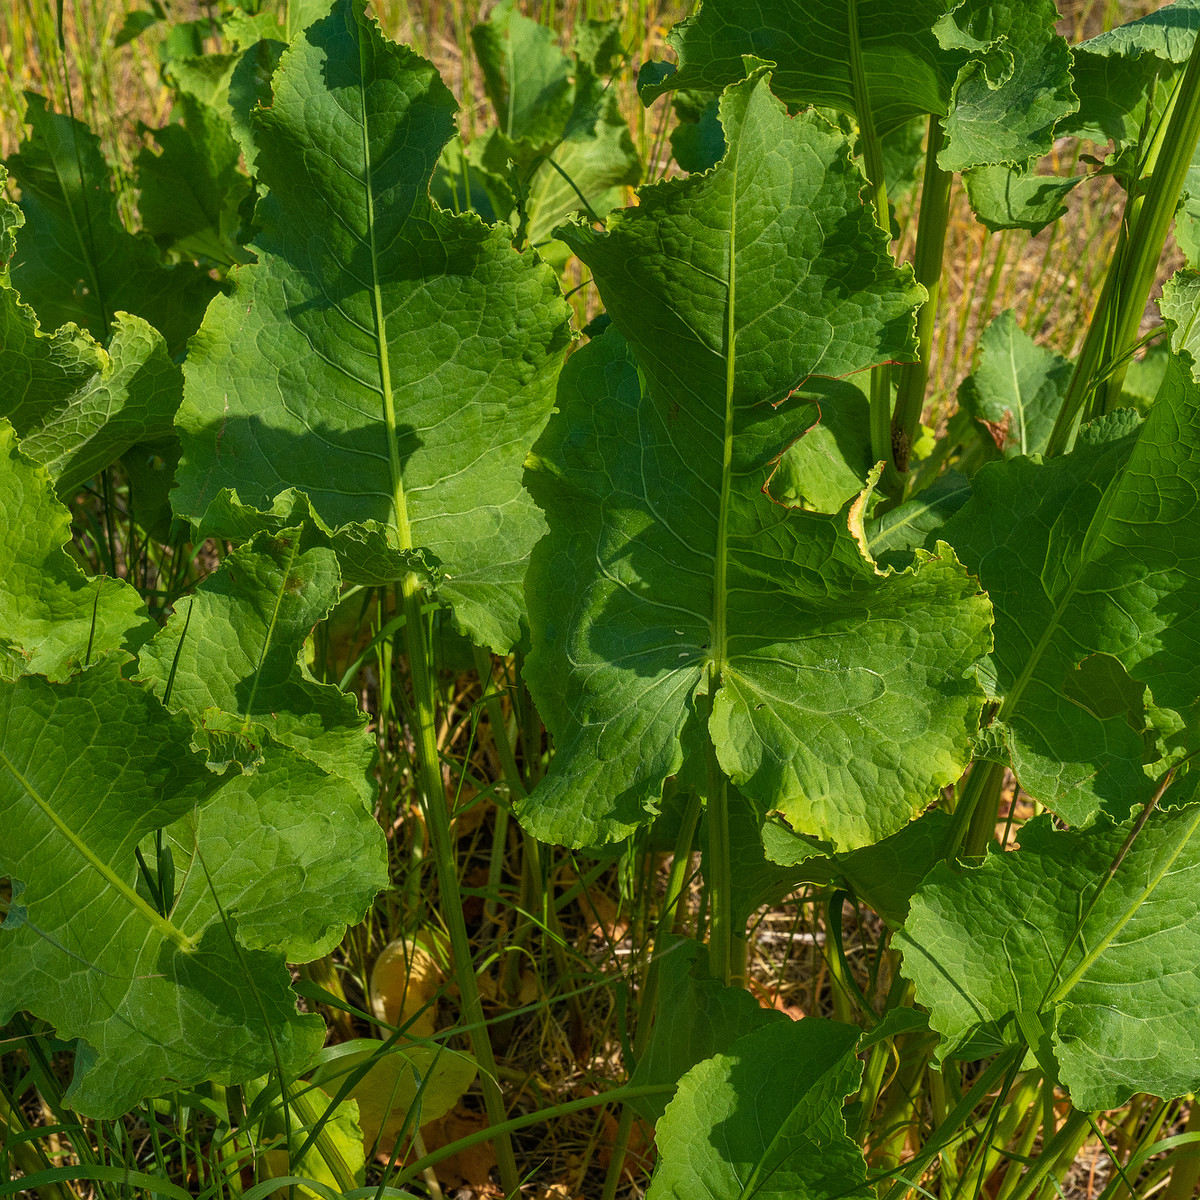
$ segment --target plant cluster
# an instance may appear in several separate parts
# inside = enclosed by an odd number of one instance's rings
[[[516,1196],[534,1165],[517,1159],[514,1132],[600,1105],[620,1106],[603,1193],[615,1197],[635,1121],[655,1129],[650,1198],[1051,1197],[1090,1138],[1111,1161],[1103,1196],[1191,1197],[1200,1176],[1200,1122],[1185,1100],[1200,1087],[1200,385],[1196,373],[1200,240],[1200,0],[1182,0],[1072,47],[1057,32],[1054,0],[707,0],[669,35],[674,62],[640,64],[641,100],[670,96],[672,171],[627,199],[646,172],[611,81],[629,62],[618,21],[578,20],[569,54],[549,29],[502,3],[470,36],[494,124],[463,140],[450,91],[431,62],[385,36],[356,0],[292,0],[282,15],[248,2],[172,30],[163,57],[175,111],[135,159],[138,231],[128,229],[97,137],[31,93],[0,222],[0,1007],[15,1064],[0,1102],[14,1184],[59,1198],[71,1179],[165,1194],[412,1196],[456,1145],[493,1144],[502,1194]],[[599,865],[669,851],[618,1088],[514,1117],[508,1108],[494,999],[519,993],[521,959],[535,934],[572,986],[547,859],[558,846]],[[1005,312],[988,325],[950,421],[923,426],[953,188],[989,229],[1041,231],[1099,177],[1121,185],[1125,209],[1102,291],[1074,362],[1039,345]],[[751,916],[801,889],[822,903],[831,1016],[765,1009],[745,987]],[[397,914],[401,994],[426,960],[445,967],[459,1020],[439,1032],[430,1008],[343,989],[335,957],[382,893]],[[157,1108],[202,1112],[213,1158],[192,1177],[92,1160],[79,1116],[111,1122]],[[466,885],[458,839],[472,751],[448,763],[447,667],[477,673],[472,725],[496,767],[486,886]],[[471,940],[497,913],[507,843],[520,840],[523,866],[510,943],[481,965]],[[421,1135],[475,1085],[488,1126],[439,1151]],[[77,1162],[54,1165],[19,1101],[35,1087]],[[894,257],[895,195],[921,176],[912,263]],[[1062,138],[1097,145],[1088,175],[1047,173]],[[1154,325],[1145,317],[1170,232],[1186,266],[1165,281]],[[850,961],[842,921],[875,930],[870,963]],[[582,321],[563,279],[598,297]],[[129,17],[130,39],[166,17],[159,9]]]

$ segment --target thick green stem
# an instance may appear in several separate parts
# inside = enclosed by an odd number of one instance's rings
[[[1156,153],[1149,181],[1124,263],[1120,284],[1121,303],[1114,323],[1112,357],[1099,411],[1109,412],[1118,405],[1128,364],[1127,355],[1136,342],[1148,299],[1156,278],[1158,264],[1200,136],[1200,42],[1193,49],[1184,76],[1171,99],[1173,110],[1165,121],[1165,133]]]
[[[1151,174],[1143,195],[1132,194],[1116,251],[1064,401],[1050,438],[1047,454],[1064,453],[1072,444],[1077,424],[1094,392],[1097,398],[1089,410],[1095,415],[1110,410],[1119,404],[1128,353],[1133,349],[1167,235],[1200,134],[1200,40],[1193,48],[1183,77],[1175,91],[1147,159]]]
[[[875,129],[861,47],[857,0],[848,0],[848,25],[850,44],[850,72],[861,150],[876,222],[890,240],[891,226],[881,141]],[[870,386],[870,429],[873,460],[885,464],[879,487],[892,496],[899,496],[902,481],[895,467],[892,444],[891,393],[890,371],[888,365],[880,365],[872,371]]]
[[[995,831],[1002,797],[1005,771],[1003,767],[995,763],[988,763],[985,770],[981,770],[983,763],[977,763],[974,769],[982,776],[970,816],[970,822],[963,846],[963,853],[965,858],[979,858],[985,854],[988,846],[996,837]]]
[[[953,858],[972,832],[981,829],[994,829],[995,811],[991,813],[989,827],[987,814],[977,819],[976,814],[981,806],[986,807],[990,802],[990,797],[995,795],[998,803],[998,789],[1003,780],[1004,769],[1000,764],[978,759],[973,765],[953,813],[953,821],[947,837],[945,854],[947,858]]]
[[[509,1133],[495,1128],[504,1125],[506,1115],[478,989],[463,912],[446,796],[436,742],[434,692],[421,609],[421,588],[416,575],[408,574],[401,583],[410,670],[413,682],[416,716],[417,765],[427,827],[435,859],[443,917],[450,936],[454,973],[470,1038],[472,1052],[479,1065],[481,1085],[503,1186],[507,1194],[517,1194],[520,1182]]]
[[[898,382],[895,412],[892,421],[892,442],[897,470],[902,474],[907,471],[910,452],[922,413],[930,370],[930,358],[937,313],[946,237],[949,223],[951,188],[954,174],[941,170],[936,161],[943,140],[939,117],[932,114],[929,118],[925,165],[914,260],[915,279],[926,289],[927,298],[919,310],[917,318],[918,362],[897,368]]]
[[[707,882],[711,898],[711,920],[709,950],[709,970],[712,977],[730,986],[734,972],[732,876],[730,853],[728,782],[716,758],[716,752],[710,741],[708,748],[707,845],[708,853]],[[710,696],[715,691],[717,680],[710,677]]]

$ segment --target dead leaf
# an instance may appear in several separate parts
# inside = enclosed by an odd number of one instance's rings
[[[375,1016],[395,1026],[404,1025],[411,1019],[414,1023],[405,1031],[412,1037],[430,1037],[437,1028],[437,996],[447,974],[442,964],[445,960],[431,934],[422,931],[411,937],[396,939],[387,945],[375,962],[371,975],[371,1004]]]
[[[503,1191],[490,1179],[490,1171],[498,1164],[491,1143],[483,1142],[456,1153],[436,1165],[434,1170],[440,1183],[446,1188],[470,1187],[479,1198],[503,1196]],[[432,1152],[479,1131],[486,1127],[487,1122],[484,1114],[458,1107],[422,1128],[422,1138],[427,1152]],[[410,1161],[415,1161],[415,1155],[410,1155]]]

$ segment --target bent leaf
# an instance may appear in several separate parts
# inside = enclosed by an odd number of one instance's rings
[[[0,679],[32,671],[60,680],[107,652],[119,650],[132,654],[155,632],[138,592],[123,581],[104,577],[89,578],[63,548],[71,542],[70,513],[57,498],[48,471],[24,455],[9,423],[0,417],[0,527],[5,531],[0,540]]]
[[[7,164],[21,190],[20,206],[26,221],[20,254],[11,269],[12,282],[49,330],[73,321],[100,342],[107,340],[113,319],[120,310],[142,317],[162,334],[172,355],[181,352],[219,286],[206,273],[190,263],[164,267],[150,238],[129,233],[121,222],[107,164],[102,155],[98,138],[82,123],[48,110],[43,97],[27,92],[29,135]]]
[[[476,216],[439,211],[429,198],[429,181],[453,129],[454,101],[430,63],[385,38],[352,0],[341,1],[292,43],[273,76],[273,105],[256,113],[259,176],[269,190],[256,211],[258,264],[239,270],[233,295],[216,300],[192,345],[178,424],[185,449],[174,496],[178,512],[197,519],[228,509],[231,493],[248,509],[267,512],[281,492],[298,488],[326,527],[350,532],[340,543],[346,577],[397,580],[418,569],[474,637],[505,651],[517,639],[526,555],[544,526],[520,483],[524,457],[550,411],[554,376],[567,341],[567,308],[548,268],[513,251],[501,229],[489,229]]]
[[[4,269],[17,247],[16,233],[25,221],[18,207],[0,196],[0,222],[8,232],[4,246],[0,246],[0,376],[7,386],[0,398],[0,417],[7,417],[22,439],[22,452],[46,467],[61,494],[69,496],[93,475],[109,466],[136,443],[173,437],[173,418],[182,393],[182,374],[169,357],[163,337],[143,318],[117,313],[107,351],[89,334],[71,323],[48,335],[41,332],[36,315],[3,280]],[[7,176],[0,166],[0,187]]]
[[[815,113],[789,119],[761,74],[725,93],[722,115],[730,153],[713,172],[644,189],[640,206],[615,216],[606,235],[576,225],[561,232],[595,277],[614,327],[573,355],[563,373],[556,417],[536,449],[529,483],[552,529],[535,553],[528,580],[532,641],[526,677],[558,747],[548,774],[518,811],[542,839],[582,846],[620,838],[651,817],[667,777],[683,765],[681,734],[703,680],[719,678],[710,730],[722,769],[753,801],[781,809],[796,828],[852,848],[896,831],[962,770],[982,697],[964,673],[988,644],[988,605],[947,550],[902,576],[879,573],[861,551],[844,512],[836,517],[787,508],[765,492],[777,457],[811,422],[811,407],[785,401],[812,373],[842,374],[909,353],[916,287],[895,267],[858,194],[861,182],[842,137]]]
[[[1018,852],[991,854],[981,868],[961,871],[940,865],[919,890],[897,944],[904,950],[903,972],[916,983],[917,999],[931,1010],[931,1023],[945,1038],[942,1053],[951,1054],[983,1023],[1001,1023],[1015,1014],[1031,1015],[1050,1031],[1061,1078],[1078,1110],[1117,1109],[1136,1091],[1171,1098],[1200,1088],[1200,987],[1194,967],[1200,952],[1200,925],[1194,900],[1200,880],[1200,808],[1193,807],[1152,814],[1076,936],[1076,926],[1129,833],[1131,824],[1114,825],[1102,818],[1092,829],[1058,832],[1047,817],[1023,825]]]
[[[646,1200],[691,1200],[702,1195],[717,1200],[739,1200],[750,1195],[798,1200],[862,1200],[875,1194],[865,1182],[867,1168],[860,1149],[846,1132],[842,1103],[858,1086],[863,1069],[855,1053],[860,1031],[854,1027],[814,1018],[776,1022],[741,1038],[727,1051],[700,1063],[686,1074],[655,1131],[660,1160]]]

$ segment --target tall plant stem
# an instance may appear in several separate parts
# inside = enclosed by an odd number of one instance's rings
[[[717,760],[716,753],[710,739],[707,752],[707,837],[708,861],[706,882],[711,896],[711,918],[709,948],[709,968],[711,976],[729,986],[735,974],[732,893],[732,876],[730,852],[728,782]],[[717,686],[716,676],[710,676],[709,689],[710,705]]]
[[[662,908],[656,932],[653,953],[642,992],[639,998],[637,1023],[633,1046],[635,1065],[643,1056],[648,1045],[657,1004],[661,956],[665,951],[667,934],[678,929],[680,923],[678,909],[687,880],[695,831],[699,819],[701,804],[699,796],[692,792],[677,835]],[[622,1109],[606,1175],[601,1200],[614,1200],[621,1176],[635,1113],[627,1103]]]
[[[897,471],[902,475],[907,472],[909,457],[923,408],[930,370],[930,357],[937,314],[945,244],[949,221],[951,191],[953,174],[938,167],[937,158],[943,139],[940,123],[936,114],[929,117],[924,174],[914,258],[915,279],[926,289],[927,298],[919,310],[917,318],[918,362],[897,368],[898,384],[891,438]]]
[[[1097,396],[1090,409],[1094,415],[1113,409],[1119,401],[1129,352],[1133,350],[1167,235],[1200,134],[1200,40],[1192,49],[1183,78],[1177,86],[1146,160],[1151,173],[1143,196],[1138,196],[1134,184],[1118,246],[1048,445],[1048,455],[1058,454],[1070,449],[1078,420],[1094,392]]]
[[[421,610],[421,586],[412,572],[400,582],[409,660],[414,690],[417,762],[426,823],[435,859],[443,917],[449,931],[455,980],[460,992],[463,1015],[468,1026],[471,1050],[479,1066],[486,1111],[490,1126],[502,1126],[506,1118],[503,1100],[496,1078],[495,1063],[483,1013],[463,911],[445,791],[436,742],[433,681]],[[520,1182],[509,1133],[496,1131],[493,1141],[504,1191],[511,1195],[518,1193]]]
[[[849,0],[848,11],[851,80],[861,149],[876,222],[890,240],[891,228],[881,141],[875,129],[861,47],[857,0]],[[900,494],[902,481],[896,469],[892,445],[890,368],[885,364],[876,367],[870,375],[870,429],[873,460],[886,464],[880,482],[881,490],[895,497]]]
[[[978,839],[980,829],[986,832],[994,829],[1004,768],[1000,764],[984,760],[976,760],[954,810],[953,821],[946,842],[946,857],[951,858],[973,833]],[[986,838],[976,853],[981,855],[987,843]],[[982,815],[976,815],[981,806],[985,810]],[[994,798],[995,807],[987,808]]]

